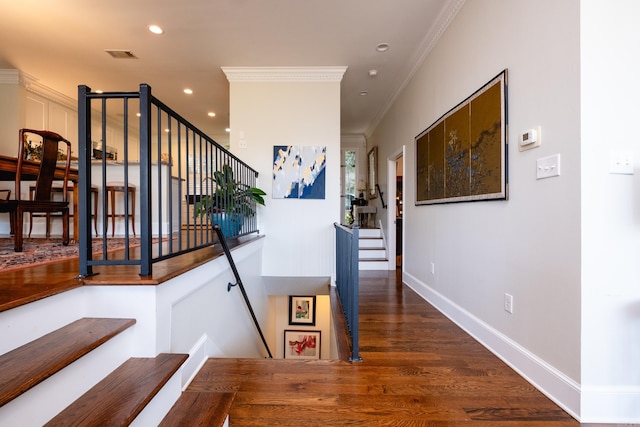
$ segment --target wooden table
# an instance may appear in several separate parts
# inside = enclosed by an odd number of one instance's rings
[[[0,155],[0,181],[15,181],[17,168],[18,158],[4,155]],[[27,181],[36,181],[40,166],[40,162],[29,160],[23,160],[22,167],[22,180]],[[79,232],[77,211],[78,203],[78,193],[74,188],[73,195],[73,239],[77,241]],[[69,180],[73,182],[75,186],[78,182],[79,177],[77,169],[70,169],[69,176]],[[65,167],[61,165],[57,167],[54,177],[60,180],[64,179]]]

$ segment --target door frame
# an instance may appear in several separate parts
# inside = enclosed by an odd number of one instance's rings
[[[399,158],[403,158],[402,166],[403,186],[402,188],[403,196],[406,194],[405,189],[406,160],[405,153],[405,144],[402,147],[389,155],[387,159],[387,184],[388,198],[387,221],[387,226],[388,266],[388,270],[396,270],[396,215],[395,202],[397,194],[396,189],[397,184],[396,179],[396,162]],[[404,253],[404,230],[405,226],[404,215],[406,211],[403,209],[402,235],[403,247],[403,255]],[[402,266],[403,273],[405,264],[403,261]]]

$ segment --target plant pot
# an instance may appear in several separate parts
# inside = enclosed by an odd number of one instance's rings
[[[234,214],[218,213],[214,213],[210,216],[212,224],[218,224],[225,238],[233,237],[239,235],[244,221],[244,215],[239,213]]]

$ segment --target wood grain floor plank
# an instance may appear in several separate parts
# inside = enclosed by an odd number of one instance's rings
[[[230,426],[409,426],[574,427],[580,424],[458,327],[404,285],[395,273],[361,271],[360,353],[364,362],[352,363],[341,360],[300,361],[292,360],[236,359],[209,359],[190,386],[188,390],[235,390],[236,396],[230,410]]]

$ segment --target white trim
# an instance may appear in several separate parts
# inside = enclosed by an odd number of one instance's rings
[[[441,10],[431,30],[423,39],[419,47],[413,57],[408,63],[413,65],[404,79],[392,94],[386,103],[384,108],[378,113],[365,132],[365,136],[369,137],[377,127],[382,119],[414,76],[422,64],[465,3],[467,0],[449,0]]]
[[[26,90],[33,93],[38,95],[48,100],[56,103],[66,107],[76,112],[78,106],[76,100],[65,95],[35,81],[32,81],[26,85]]]
[[[580,421],[584,423],[597,423],[636,424],[640,423],[640,386],[619,386],[615,387],[597,386],[582,386],[582,396]]]
[[[190,350],[188,359],[183,364],[181,368],[181,374],[182,376],[181,381],[182,391],[185,391],[191,383],[206,361],[211,355],[207,351],[212,344],[206,333],[199,338]]]
[[[397,195],[396,186],[396,163],[398,159],[405,156],[405,145],[402,145],[399,149],[392,153],[387,158],[387,193],[388,199],[387,220],[388,228],[387,233],[389,241],[387,245],[388,263],[388,270],[396,270],[396,255],[397,251],[396,244],[397,241],[396,212],[395,200]],[[403,183],[405,172],[405,163],[403,159]]]
[[[0,84],[14,84],[22,86],[29,92],[36,94],[48,100],[69,108],[75,111],[77,108],[77,101],[38,82],[38,79],[28,74],[16,69],[0,69]]]
[[[13,69],[0,69],[0,84],[17,84],[21,83],[21,75],[19,70]]]
[[[417,293],[513,369],[520,375],[572,416],[578,420],[581,413],[581,388],[579,384],[506,336],[490,326],[430,287],[405,271],[403,271],[403,281]]]
[[[347,68],[346,66],[336,66],[332,67],[221,67],[229,82],[340,82]]]
[[[341,139],[341,149],[349,148],[353,149],[354,148],[366,148],[366,139],[363,134],[343,134],[340,139]]]

